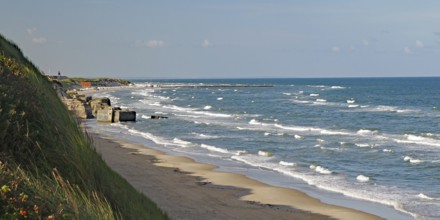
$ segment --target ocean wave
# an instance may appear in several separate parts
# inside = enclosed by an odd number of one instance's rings
[[[192,134],[201,139],[215,139],[220,137],[218,136],[210,135],[198,133],[192,132]]]
[[[288,166],[272,163],[266,159],[268,157],[254,157],[251,155],[247,155],[243,156],[232,156],[231,159],[247,164],[254,167],[259,167],[275,171],[285,175],[299,179],[310,185],[315,186],[321,189],[343,194],[343,195],[354,198],[379,203],[393,207],[397,210],[401,211],[415,217],[415,214],[402,208],[402,206],[395,197],[389,197],[382,193],[372,192],[372,191],[359,188],[347,188],[345,184],[341,180],[342,176],[334,175],[329,175],[329,174],[317,176],[300,172],[295,172],[292,166]],[[322,167],[318,170],[328,173],[332,171],[329,170]],[[309,167],[316,172],[318,166],[312,165]],[[390,191],[387,188],[382,191]],[[393,195],[397,194],[397,192],[391,194]]]
[[[357,181],[362,182],[366,182],[370,181],[370,178],[366,176],[362,175],[358,175],[356,178]]]
[[[178,138],[174,138],[173,140],[173,144],[174,143],[183,147],[189,147],[193,145],[193,143],[188,141],[183,140]]]
[[[369,147],[374,147],[371,145],[366,143],[363,143],[359,144],[354,144],[357,146],[362,148]]]
[[[314,93],[312,93],[308,96],[315,97],[316,97],[320,95],[321,94]]]
[[[135,135],[142,137],[148,140],[150,140],[157,144],[163,145],[165,146],[172,145],[176,146],[176,144],[171,143],[168,141],[152,134],[147,132],[142,132],[135,129],[128,129],[128,132]]]
[[[310,164],[310,169],[314,170],[319,173],[329,175],[327,174],[331,174],[333,173],[332,171],[321,166],[311,165]]]
[[[204,110],[208,110],[212,108],[213,107],[208,105],[203,108]]]
[[[345,101],[347,102],[345,103],[352,104],[356,102],[354,99],[349,99]]]
[[[226,149],[210,145],[205,144],[201,144],[200,147],[206,149],[210,151],[217,152],[221,153],[228,154],[230,153],[228,149]]]
[[[406,134],[405,133],[404,138],[394,138],[393,140],[398,143],[414,144],[427,146],[440,147],[440,140],[435,139],[428,137],[419,136],[410,134]]]
[[[233,117],[233,115],[220,113],[216,113],[203,111],[198,111],[198,109],[194,108],[181,107],[173,105],[166,105],[162,108],[170,109],[174,111],[185,112],[190,114],[203,115],[207,116],[224,118]]]
[[[378,133],[378,130],[372,129],[361,129],[357,131],[357,134],[362,135],[373,135]]]
[[[297,164],[292,162],[290,162],[280,161],[279,164],[285,166],[297,166]]]
[[[421,193],[417,195],[419,198],[426,200],[435,200],[440,201],[440,198],[436,198],[428,196],[422,193]]]
[[[261,156],[263,156],[268,157],[273,155],[272,152],[261,150],[259,152],[258,150],[258,155]]]
[[[403,160],[411,163],[412,164],[418,164],[424,162],[424,161],[419,159],[415,159],[409,156],[405,156]]]

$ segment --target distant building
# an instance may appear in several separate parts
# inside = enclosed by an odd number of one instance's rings
[[[85,81],[81,82],[80,83],[81,87],[86,88],[91,87],[92,86],[91,82]]]

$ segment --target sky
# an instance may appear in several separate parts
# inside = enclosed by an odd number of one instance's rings
[[[156,78],[254,78],[277,77],[293,78],[318,77],[369,77],[440,76],[440,0],[419,1],[413,0],[265,0],[184,0],[163,0],[159,1],[141,0],[75,0],[2,0],[0,7],[0,34],[16,43],[31,61],[46,74],[56,74],[59,70],[62,75],[81,77]]]

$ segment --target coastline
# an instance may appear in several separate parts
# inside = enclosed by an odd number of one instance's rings
[[[352,209],[339,206],[326,204],[300,191],[288,188],[271,186],[240,174],[216,171],[216,166],[197,162],[186,157],[168,155],[163,152],[144,146],[129,143],[93,133],[91,137],[97,150],[110,167],[121,175],[137,189],[145,194],[155,202],[173,219],[262,219],[274,218],[279,219],[326,219],[330,218],[343,219],[383,219],[374,215]]]

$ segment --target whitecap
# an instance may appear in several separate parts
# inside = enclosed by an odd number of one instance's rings
[[[344,89],[347,87],[339,86],[332,86],[329,88],[334,89]]]
[[[417,159],[415,159],[409,156],[405,156],[404,159],[404,161],[410,162],[412,164],[416,164],[421,163],[424,161]]]
[[[386,153],[390,153],[395,152],[393,150],[387,149],[385,149],[381,150]]]
[[[267,151],[260,150],[259,152],[258,150],[258,155],[268,157],[273,155],[271,152]]]
[[[348,108],[355,108],[359,107],[359,105],[348,105]]]
[[[218,152],[227,154],[228,153],[230,152],[227,149],[221,148],[215,146],[204,144],[202,144],[199,146],[210,151]]]
[[[208,106],[210,105],[206,106],[202,109],[207,110],[208,110],[212,108],[212,106]]]
[[[218,97],[217,100],[223,100],[223,97]]]
[[[419,198],[426,200],[440,200],[440,198],[434,198],[426,195],[422,193],[421,193],[417,195]]]
[[[295,166],[298,164],[291,162],[280,161],[279,164],[285,166]]]
[[[332,174],[333,172],[328,169],[325,168],[320,166],[310,165],[310,168],[314,170],[319,173],[324,174]]]
[[[316,102],[327,102],[327,100],[323,99],[316,99]]]
[[[297,139],[302,139],[303,137],[299,135],[296,135],[295,133],[294,138]]]
[[[368,177],[363,175],[359,175],[356,177],[357,181],[362,182],[367,182],[371,179]]]
[[[367,147],[372,147],[370,146],[372,145],[363,143],[361,144],[354,144],[357,146],[362,148]]]
[[[365,129],[361,129],[357,131],[357,134],[364,135],[369,135],[378,133],[378,131],[376,130]]]
[[[308,96],[315,97],[320,96],[318,95],[320,94],[313,93]]]
[[[345,101],[349,104],[351,104],[355,103],[355,100],[354,99],[349,99]]]
[[[183,147],[187,147],[191,145],[192,145],[192,143],[187,141],[181,140],[183,139],[175,138],[173,139],[173,143],[174,143]]]
[[[423,141],[427,139],[424,137],[422,137],[414,135],[409,134],[405,134],[405,136],[406,136],[408,140],[417,141]]]

